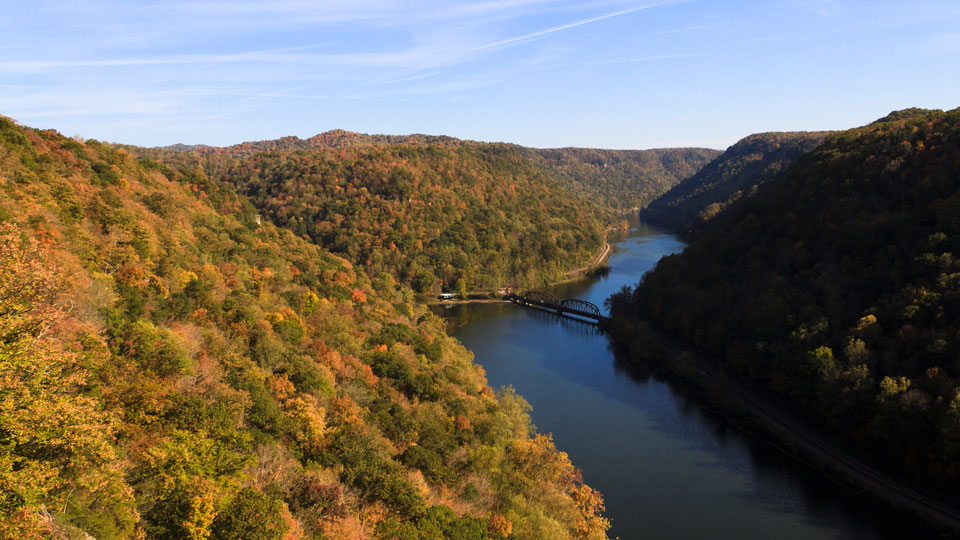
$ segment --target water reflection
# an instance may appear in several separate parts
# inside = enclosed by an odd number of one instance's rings
[[[581,320],[558,316],[548,312],[536,309],[524,309],[523,312],[525,316],[533,319],[542,324],[558,326],[563,332],[568,333],[573,337],[577,337],[582,338],[587,337],[598,336],[603,333],[596,324]]]
[[[837,486],[765,443],[731,426],[683,383],[645,367],[625,362],[614,355],[605,336],[591,325],[508,304],[470,304],[443,309],[451,330],[475,355],[476,361],[485,367],[491,386],[513,385],[533,406],[533,419],[539,430],[552,433],[556,442],[584,472],[586,481],[605,494],[608,515],[613,521],[612,537],[632,538],[838,538],[877,539],[922,538],[932,533]],[[609,274],[590,281],[568,284],[551,292],[564,298],[581,298],[601,305],[606,297],[650,269],[660,257],[683,248],[676,238],[642,227],[620,243]]]

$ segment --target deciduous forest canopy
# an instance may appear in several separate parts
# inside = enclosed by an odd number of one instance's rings
[[[706,166],[686,176],[686,178],[640,211],[641,218],[646,222],[680,231],[688,236],[694,235],[709,222],[738,202],[755,194],[761,185],[776,179],[798,158],[818,146],[828,132],[781,132],[754,134],[744,138],[729,148]]]
[[[337,130],[306,139],[293,138],[247,143],[225,148],[180,146],[155,149],[128,147],[133,152],[172,164],[186,164],[204,171],[209,177],[246,195],[266,217],[353,261],[373,276],[386,271],[421,292],[454,288],[462,280],[468,289],[533,286],[560,279],[567,270],[581,266],[600,250],[606,227],[617,220],[619,213],[645,204],[706,164],[718,152],[706,149],[623,151],[579,149],[536,150],[513,145],[482,143],[425,135],[395,136],[359,134]]]
[[[596,393],[604,414],[554,414],[591,429],[576,441],[551,425],[562,448],[532,424],[530,404],[511,387],[491,388],[485,371],[437,313],[500,317],[497,293],[555,290],[594,301],[626,273],[642,273],[664,253],[690,245],[611,298],[598,326],[627,349],[649,328],[716,366],[702,371],[768,398],[790,418],[955,509],[960,529],[960,112],[907,108],[864,126],[883,112],[911,105],[955,108],[960,64],[960,1],[903,1],[457,0],[265,1],[261,0],[3,1],[0,28],[0,163],[0,540],[602,540],[613,534],[602,497],[563,449],[600,463],[612,453],[597,433],[634,441],[618,428],[647,413],[640,399],[614,399],[592,381],[623,382],[620,363],[598,364],[581,332],[558,349],[610,372],[552,363],[531,381],[552,391],[544,406],[579,404],[564,384]],[[547,349],[521,353],[501,334],[491,334],[509,355],[557,360]],[[689,441],[713,435],[695,418]],[[514,324],[508,329],[529,344],[534,333]],[[627,232],[637,215],[653,226]],[[657,415],[659,426],[689,417]],[[636,265],[618,256],[637,248]]]
[[[846,132],[752,134],[722,153],[703,149],[616,151],[565,148],[541,150],[431,136],[370,136],[341,131],[226,147],[184,146],[148,149],[72,139],[0,118],[0,354],[0,537],[166,538],[597,539],[607,536],[602,496],[585,484],[571,461],[531,425],[526,402],[509,388],[493,391],[471,356],[415,296],[415,292],[546,283],[590,258],[626,209],[648,207],[641,215],[694,237],[685,252],[665,258],[637,285],[610,298],[615,338],[628,347],[640,319],[697,348],[720,367],[822,426],[886,469],[954,496],[960,461],[960,262],[960,111],[908,109]]]
[[[788,401],[799,414],[811,417],[892,471],[955,495],[960,461],[960,325],[960,267],[957,262],[960,241],[960,108],[949,112],[909,109],[891,114],[867,126],[827,135],[820,147],[798,158],[783,175],[729,212],[724,212],[681,254],[664,258],[637,287],[611,298],[612,307],[621,319],[641,318],[702,349],[714,362],[761,389],[774,391]]]
[[[95,141],[79,142],[53,132],[24,128],[0,116],[0,358],[0,538],[170,538],[252,539],[309,538],[604,538],[607,527],[600,495],[584,484],[569,459],[531,426],[526,403],[509,388],[494,393],[468,351],[445,334],[443,322],[413,300],[413,291],[385,272],[373,280],[348,261],[278,226],[256,220],[257,210],[246,200],[192,168],[171,167]]]

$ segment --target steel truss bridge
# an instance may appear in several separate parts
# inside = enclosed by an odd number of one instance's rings
[[[588,301],[577,299],[561,299],[547,292],[533,290],[520,295],[509,293],[505,297],[516,304],[553,313],[559,316],[579,320],[584,320],[601,326],[607,322],[609,318],[602,315],[598,306]]]

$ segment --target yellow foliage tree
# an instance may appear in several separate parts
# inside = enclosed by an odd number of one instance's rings
[[[36,243],[22,241],[16,226],[0,226],[0,425],[3,429],[0,448],[0,538],[24,538],[24,531],[76,526],[97,533],[99,537],[116,537],[130,534],[138,518],[131,493],[123,482],[121,464],[113,444],[116,420],[103,411],[97,399],[83,394],[89,376],[81,366],[81,355],[66,348],[58,338],[60,333],[57,324],[67,314],[54,303],[59,286],[55,271],[43,257]],[[104,518],[96,523],[68,524],[70,515],[78,508],[91,508]]]

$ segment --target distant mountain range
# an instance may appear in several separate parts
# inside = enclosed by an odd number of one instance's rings
[[[426,135],[367,135],[335,130],[306,139],[293,137],[221,147],[175,145],[162,148],[123,147],[141,156],[172,165],[194,168],[250,198],[266,217],[352,260],[374,276],[386,271],[421,291],[466,287],[466,289],[533,286],[561,278],[567,270],[583,265],[601,247],[604,229],[620,219],[619,214],[644,205],[719,154],[709,149],[618,151],[567,148],[544,150]]]
[[[817,147],[830,132],[778,132],[755,134],[745,137],[697,172],[689,176],[640,211],[643,221],[677,230],[689,236],[701,231],[707,223],[736,203],[754,195],[762,185],[775,179],[788,168],[796,159]]]
[[[513,148],[539,166],[554,174],[569,188],[606,208],[622,212],[635,211],[645,206],[679,181],[688,178],[721,153],[717,150],[702,148],[676,148],[641,150],[610,150],[572,147],[548,149],[531,148],[502,143],[486,143],[443,136],[418,134],[404,135],[371,135],[336,129],[306,139],[290,136],[274,140],[246,142],[226,147],[176,144],[164,147],[148,148],[122,146],[139,154],[160,157],[170,152],[181,152],[187,154],[245,156],[259,153],[393,145],[492,148]]]
[[[545,150],[424,135],[365,135],[341,131],[224,147],[178,145],[151,149],[70,139],[52,131],[26,128],[0,116],[0,398],[0,537],[283,538],[415,537],[422,530],[444,539],[531,538],[548,529],[552,538],[601,540],[607,531],[601,495],[584,485],[572,462],[531,426],[525,401],[509,389],[494,393],[480,368],[413,293],[544,284],[589,259],[603,244],[605,230],[639,207],[642,218],[688,235],[687,250],[662,260],[641,283],[610,298],[617,340],[629,350],[632,329],[647,323],[692,347],[721,370],[840,439],[875,464],[952,497],[960,497],[960,111],[908,109],[846,132],[753,134],[722,152],[696,148],[620,151],[570,148]]]

